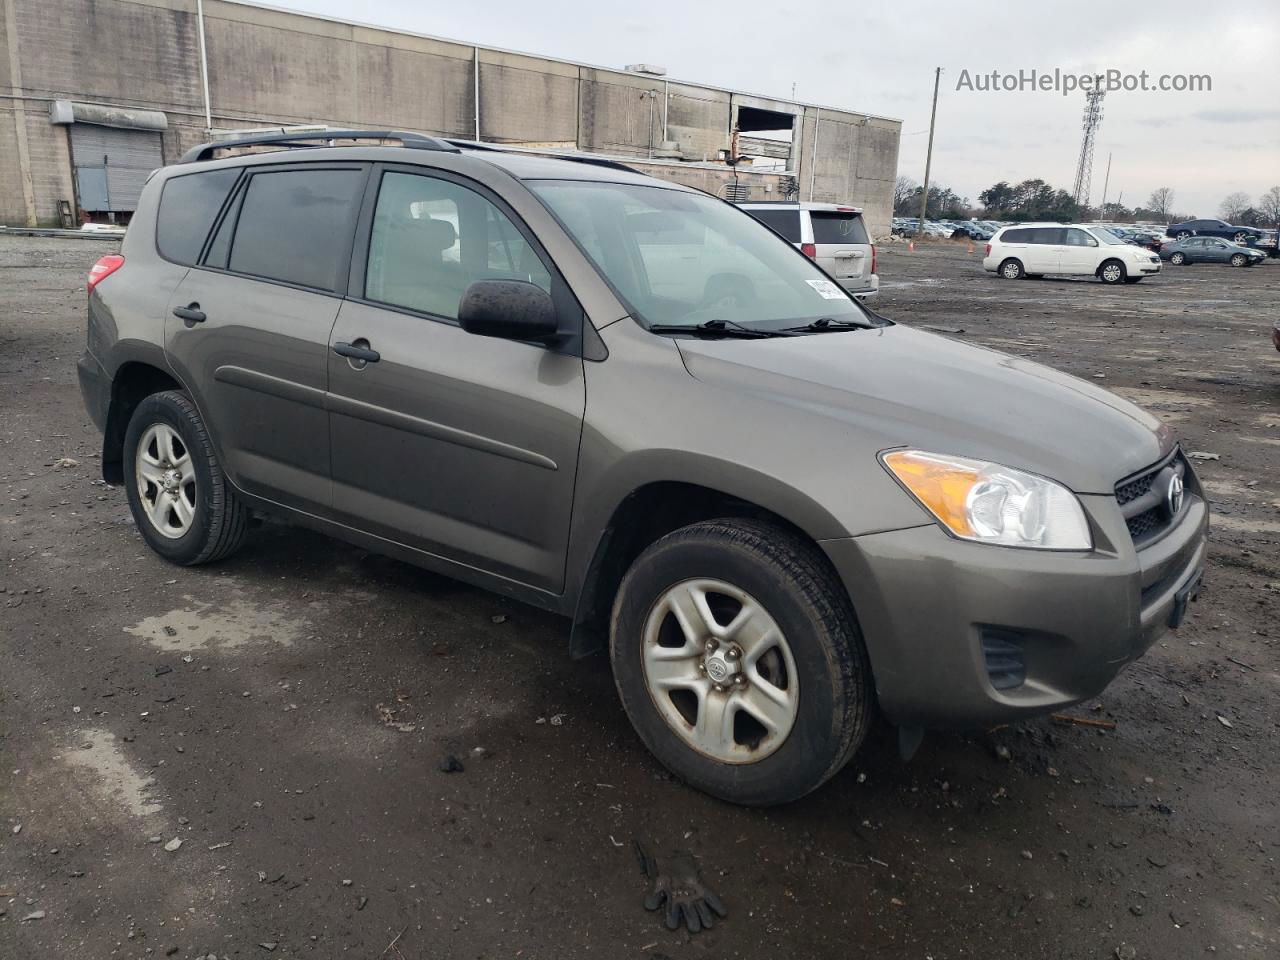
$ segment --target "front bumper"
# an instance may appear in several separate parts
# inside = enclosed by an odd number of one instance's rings
[[[87,411],[100,432],[105,432],[111,397],[111,380],[102,366],[90,352],[86,351],[77,362],[77,371],[83,400]]]
[[[1099,694],[1126,664],[1141,656],[1165,631],[1179,622],[1198,587],[1205,560],[1208,511],[1202,498],[1189,494],[1181,519],[1157,540],[1136,551],[1114,497],[1081,496],[1096,536],[1094,551],[1062,553],[990,546],[953,539],[936,524],[822,543],[852,598],[871,660],[880,705],[889,719],[899,725],[938,728],[978,727],[1053,711]]]
[[[1139,264],[1138,268],[1140,273],[1147,275],[1158,274],[1161,270],[1161,265],[1158,261],[1154,263],[1148,262]]]

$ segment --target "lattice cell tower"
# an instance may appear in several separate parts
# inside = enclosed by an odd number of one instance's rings
[[[1103,115],[1102,102],[1106,89],[1095,89],[1086,92],[1086,105],[1082,119],[1083,134],[1074,185],[1073,196],[1078,205],[1088,207],[1091,184],[1093,155],[1097,130],[1100,125]]]

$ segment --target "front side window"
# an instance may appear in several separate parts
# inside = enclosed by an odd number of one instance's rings
[[[456,320],[459,304],[469,284],[483,279],[515,279],[529,281],[550,292],[552,278],[535,250],[505,213],[481,194],[454,182],[423,175],[386,172],[381,182],[371,230],[364,293],[365,299]]]
[[[1064,241],[1065,245],[1077,247],[1092,247],[1098,245],[1097,241],[1087,232],[1083,230],[1075,228],[1071,228],[1064,231],[1065,235]]]
[[[304,169],[254,174],[243,196],[228,261],[229,271],[329,291],[334,290],[341,261],[347,254],[352,222],[366,174],[361,169]]]
[[[626,305],[631,315],[650,327],[694,325],[718,320],[762,330],[776,330],[824,318],[866,323],[866,315],[844,291],[786,241],[742,211],[705,194],[648,185],[585,181],[528,181],[528,185],[568,231]]]

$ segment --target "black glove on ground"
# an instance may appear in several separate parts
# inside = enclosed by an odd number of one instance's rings
[[[635,848],[643,870],[653,885],[644,902],[645,909],[655,911],[665,906],[664,923],[669,930],[676,930],[682,921],[691,934],[714,926],[714,914],[724,918],[728,912],[718,896],[703,883],[693,857],[688,852],[674,852],[660,861],[650,856],[637,840]]]

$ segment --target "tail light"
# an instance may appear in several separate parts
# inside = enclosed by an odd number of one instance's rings
[[[877,253],[875,244],[871,244],[871,274],[874,275],[877,273]]]
[[[109,254],[101,257],[90,269],[87,280],[87,292],[92,292],[100,282],[123,266],[126,258],[117,254]]]
[[[991,253],[992,247],[991,243],[985,243],[985,253],[984,255],[989,257]]]
[[[812,243],[805,243],[801,245],[801,250],[804,255],[812,259],[816,259],[816,245]]]

